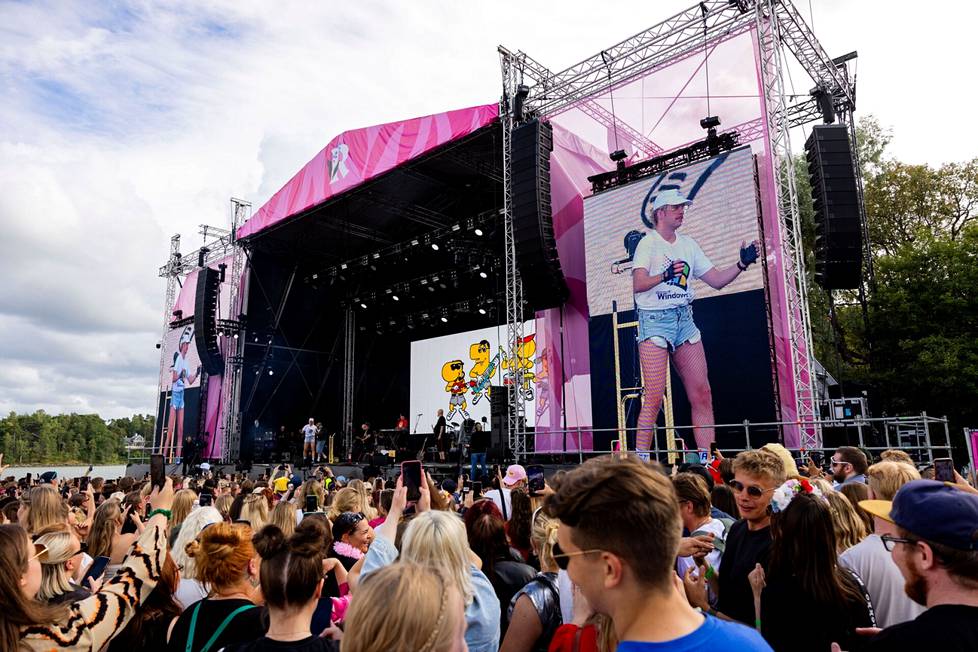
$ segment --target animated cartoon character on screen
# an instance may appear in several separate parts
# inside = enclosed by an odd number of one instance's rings
[[[464,396],[468,388],[465,378],[464,365],[461,360],[454,360],[445,363],[442,367],[441,372],[442,379],[446,382],[445,391],[450,394],[449,405],[449,411],[447,415],[447,419],[452,419],[455,415],[457,410],[464,418],[469,418],[469,414],[466,409],[467,403]]]
[[[522,370],[522,381],[519,391],[524,401],[534,401],[534,391],[531,385],[535,378],[533,370],[536,350],[535,333],[524,337],[518,344],[515,355],[504,360],[503,368],[518,369]],[[514,384],[515,371],[511,371],[504,375],[504,385]]]
[[[549,390],[549,361],[548,351],[544,350],[536,361],[539,367],[535,377],[537,397],[536,417],[538,421],[548,408],[550,395]]]
[[[490,357],[491,349],[488,340],[482,340],[469,346],[469,357],[474,363],[469,373],[469,385],[472,395],[472,404],[476,405],[484,395],[488,396],[490,385],[489,380],[496,365],[491,363]]]
[[[189,369],[188,354],[194,334],[194,328],[191,324],[184,328],[179,340],[178,349],[174,354],[170,370],[172,383],[170,411],[166,435],[163,444],[163,449],[168,456],[171,462],[179,459],[182,454],[183,432],[185,404],[185,390],[195,384],[201,372],[201,366],[197,365],[193,372]]]
[[[661,407],[670,355],[682,381],[691,406],[694,435],[698,449],[707,449],[714,438],[714,415],[706,359],[700,333],[693,319],[692,304],[694,291],[691,279],[698,278],[718,291],[728,285],[759,258],[758,242],[740,242],[738,261],[722,269],[714,266],[695,240],[679,232],[686,218],[687,208],[692,202],[678,190],[670,188],[654,195],[650,212],[653,230],[638,241],[633,257],[632,282],[638,322],[638,346],[645,388],[637,428],[637,450],[647,452],[651,446],[652,429]],[[730,244],[730,254],[737,250],[735,242]]]

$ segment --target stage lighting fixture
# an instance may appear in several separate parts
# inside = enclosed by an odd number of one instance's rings
[[[428,288],[429,291],[431,292],[435,292],[435,288],[434,287],[429,285]]]
[[[623,150],[618,149],[610,154],[610,158],[613,162],[624,161],[627,157],[627,153]]]
[[[488,276],[486,272],[485,271],[481,271],[480,270],[479,275],[482,279],[486,279]]]
[[[162,344],[161,342],[157,342],[156,344],[156,348],[159,349],[161,348]]]
[[[437,243],[431,243],[431,247],[434,251],[438,251],[440,247],[439,246]]]
[[[416,239],[412,239],[410,243],[413,246],[417,246],[419,245],[419,241]]]
[[[349,266],[345,263],[343,263],[340,265],[340,269],[342,270],[346,270],[348,267]]]
[[[475,235],[480,237],[484,235],[483,231],[479,228],[477,228],[473,231]]]
[[[398,295],[392,295],[392,299],[395,301],[399,301],[399,299]]]
[[[313,274],[311,278],[313,279],[311,280],[317,280],[318,278],[318,274]]]
[[[448,318],[445,316],[443,316],[440,318],[443,323],[447,323],[448,322]]]
[[[237,333],[236,332],[233,336],[233,339],[237,339],[239,338],[239,334]]]
[[[273,376],[274,374],[274,372],[271,368],[270,370],[269,368],[268,373],[269,376]]]
[[[452,232],[456,232],[460,230],[461,228],[459,224],[456,224],[452,226],[451,229]]]
[[[720,120],[718,116],[709,116],[700,120],[700,124],[701,128],[707,129],[714,128],[720,125]]]
[[[374,252],[372,255],[373,260],[374,259],[378,259],[380,258],[380,254],[378,252]]]
[[[479,312],[480,315],[486,315],[487,313],[487,311],[483,308],[479,308],[478,312]]]
[[[359,304],[362,309],[367,309],[367,305],[363,302],[362,302]]]

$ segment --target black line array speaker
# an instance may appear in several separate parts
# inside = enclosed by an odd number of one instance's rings
[[[196,347],[203,367],[208,375],[219,375],[223,373],[224,367],[223,357],[218,344],[217,329],[217,306],[220,287],[220,272],[205,266],[198,273],[196,290],[194,320]]]
[[[500,416],[505,420],[508,413],[507,406],[511,404],[512,400],[512,396],[515,390],[514,385],[492,385],[490,391],[491,408],[490,413],[492,417]]]
[[[863,242],[856,174],[847,124],[824,124],[815,126],[805,145],[806,155],[814,204],[816,232],[815,257],[815,280],[826,290],[858,288],[861,282],[863,249]]]
[[[558,256],[551,212],[550,154],[553,148],[553,130],[550,124],[535,119],[515,128],[512,133],[512,157],[511,161],[513,200],[513,215],[516,261],[523,285],[523,297],[533,311],[562,305],[569,294]]]

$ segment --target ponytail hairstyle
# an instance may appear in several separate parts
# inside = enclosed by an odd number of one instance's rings
[[[182,578],[198,580],[196,572],[196,561],[188,551],[188,547],[195,549],[197,539],[205,527],[222,521],[219,510],[212,506],[199,507],[186,517],[173,544],[171,552],[174,561],[181,570]]]
[[[256,555],[252,539],[253,533],[252,528],[244,524],[229,524],[222,521],[206,528],[201,534],[199,543],[195,540],[186,545],[186,554],[195,560],[196,579],[212,591],[219,591],[233,587],[239,584],[247,572],[249,563]]]
[[[558,567],[553,554],[553,549],[557,541],[557,532],[561,521],[550,517],[540,510],[533,519],[531,533],[531,543],[540,561],[541,570],[551,570],[556,571]]]
[[[34,539],[35,543],[42,544],[47,548],[47,552],[40,558],[42,574],[41,585],[36,598],[43,602],[48,602],[57,597],[72,591],[73,587],[69,580],[68,573],[65,565],[68,560],[80,553],[79,547],[75,542],[76,538],[70,528],[63,523],[46,527],[38,533]]]
[[[0,525],[0,612],[4,613],[0,621],[0,650],[12,650],[27,649],[21,642],[21,629],[33,625],[49,625],[59,621],[68,614],[67,605],[47,606],[30,597],[26,596],[20,584],[21,579],[28,570],[30,556],[34,552],[27,532],[17,524]]]
[[[121,525],[123,512],[120,502],[115,499],[108,499],[97,508],[88,537],[88,554],[93,557],[104,556],[111,557],[112,545],[117,529]]]
[[[254,538],[254,545],[262,559],[260,578],[262,593],[269,608],[285,611],[299,610],[318,596],[323,578],[323,561],[326,551],[324,547],[325,525],[313,520],[309,526],[297,530],[288,538],[280,528],[273,524],[266,525]]]

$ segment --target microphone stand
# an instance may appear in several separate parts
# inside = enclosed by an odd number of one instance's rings
[[[417,416],[416,422],[412,434],[416,434],[417,432],[417,428],[419,424],[420,420],[423,415],[423,413],[419,413]]]

